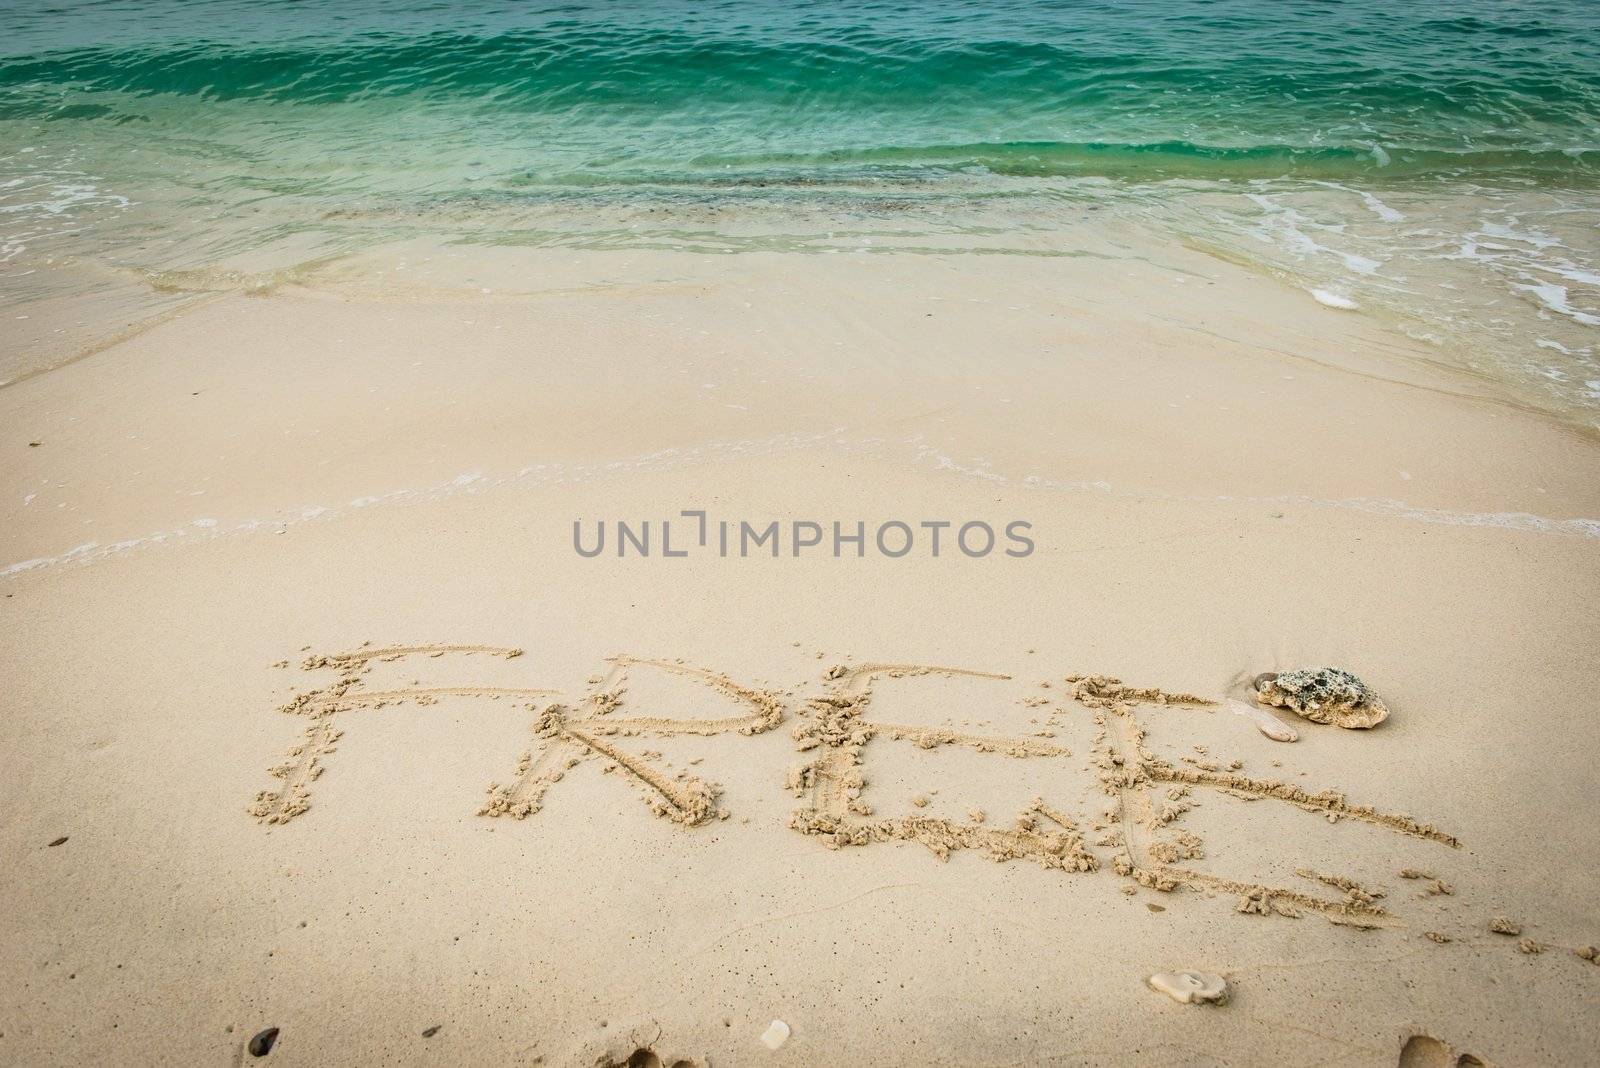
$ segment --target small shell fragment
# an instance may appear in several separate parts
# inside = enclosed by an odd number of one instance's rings
[[[763,1044],[772,1050],[776,1050],[785,1044],[791,1033],[789,1026],[783,1021],[774,1019],[760,1037]]]
[[[1274,741],[1285,742],[1294,742],[1298,740],[1298,732],[1262,707],[1230,699],[1228,703],[1235,713],[1246,717],[1266,736]]]
[[[1147,979],[1151,988],[1163,993],[1184,1004],[1213,1002],[1220,1004],[1226,1001],[1228,991],[1226,981],[1221,977],[1207,973],[1192,971],[1173,973],[1158,973]]]

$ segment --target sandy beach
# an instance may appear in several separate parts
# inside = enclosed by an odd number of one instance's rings
[[[1597,438],[1448,366],[1377,318],[1328,308],[1266,276],[1194,251],[1074,257],[481,251],[468,258],[419,247],[264,290],[189,302],[131,337],[0,388],[1,753],[0,1061],[243,1064],[251,1036],[278,1027],[272,1064],[1374,1064],[1582,1064],[1600,1018],[1592,864],[1600,476]],[[1374,730],[1341,730],[1278,711],[1300,740],[1270,741],[1245,710],[1251,675],[1327,664],[1357,672],[1392,710]],[[967,555],[948,541],[963,524],[1027,522],[1031,553]],[[1150,975],[1188,968],[1227,979],[1226,1005],[1180,1004],[1147,986]],[[717,552],[718,522],[779,523],[780,551]],[[654,531],[651,555],[616,553],[617,522]],[[917,537],[903,557],[881,552],[873,533],[898,520]],[[574,522],[613,534],[593,559],[574,551]],[[810,522],[824,540],[795,554],[793,524]],[[921,522],[951,522],[935,557]],[[832,524],[867,536],[832,553]],[[760,1040],[774,1019],[790,1030],[778,1050]]]

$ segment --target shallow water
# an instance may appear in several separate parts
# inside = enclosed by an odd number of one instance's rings
[[[895,248],[954,255],[998,251],[1067,256],[1104,241],[1088,232],[1130,228],[1259,267],[1327,306],[1380,315],[1517,396],[1586,424],[1600,424],[1600,7],[1585,2],[1307,3],[846,3],[286,4],[125,0],[81,5],[0,4],[0,307],[132,284],[171,294],[271,285],[336,257],[418,237],[509,246],[666,247],[720,254],[754,248],[815,252]]]

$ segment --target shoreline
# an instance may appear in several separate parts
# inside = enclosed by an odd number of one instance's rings
[[[603,284],[633,286],[649,280],[638,272],[659,263],[669,277],[718,280],[729,257],[804,276],[824,264],[976,261],[971,270],[1011,272],[1016,264],[1038,263],[1042,273],[1088,281],[1090,292],[1107,290],[1098,272],[1132,277],[1197,321],[1198,302],[1177,298],[1176,284],[1244,286],[1276,307],[1315,302],[1298,315],[1316,323],[1329,310],[1361,320],[1355,334],[1386,351],[1391,364],[1410,363],[1441,374],[1448,387],[1551,417],[1594,437],[1598,433],[1589,286],[1582,204],[1558,211],[1545,190],[1532,191],[1526,210],[1422,186],[1386,194],[1407,208],[1401,212],[1370,191],[1333,182],[1262,181],[1199,192],[1172,180],[1127,188],[1088,178],[1059,204],[1048,186],[1016,204],[1002,196],[986,208],[860,204],[817,219],[799,205],[771,205],[749,217],[742,206],[715,202],[652,206],[626,198],[608,208],[589,205],[544,221],[517,214],[436,218],[426,210],[353,231],[293,232],[265,242],[252,238],[222,257],[177,255],[161,261],[108,261],[100,253],[18,261],[3,312],[14,326],[0,342],[0,389],[82,359],[216,302],[246,298],[468,304],[545,300],[601,284],[581,269],[595,263],[616,276]],[[142,227],[174,228],[181,220],[157,212]],[[1521,223],[1527,212],[1545,222]]]
[[[4,568],[65,557],[91,541],[103,547],[190,534],[282,524],[387,500],[529,481],[591,477],[634,464],[691,462],[752,449],[818,446],[830,453],[863,454],[1031,487],[1194,500],[1239,499],[1590,535],[1600,499],[1580,469],[1599,441],[1585,429],[1519,406],[1365,318],[1329,310],[1250,272],[1198,256],[1160,266],[862,257],[801,258],[585,253],[480,260],[485,282],[537,270],[541,291],[420,300],[308,291],[213,298],[68,366],[0,390],[0,405],[15,413],[2,447],[29,448],[0,491],[15,502],[16,529],[0,539]],[[87,478],[123,506],[97,517],[71,492],[52,493],[51,457],[66,434],[74,447],[100,449],[106,469]],[[222,480],[230,464],[181,455],[175,424],[191,422],[231,458],[269,472],[253,481],[268,494],[237,494]],[[133,390],[147,403],[96,426],[77,426],[76,395],[76,391]],[[1350,470],[1384,470],[1379,478],[1341,476],[1338,464],[1293,455],[1305,451],[1346,452]],[[1164,311],[1150,316],[1125,305],[1160,284]],[[1462,477],[1451,450],[1484,456],[1478,477]],[[372,421],[368,431],[342,425],[338,406]],[[878,321],[834,314],[866,300]],[[193,496],[194,508],[152,507],[152,500]],[[280,411],[278,433],[254,411],[259,403]],[[410,399],[421,392],[438,398],[427,410]],[[1190,454],[1184,443],[1197,437],[1213,444]],[[1542,454],[1536,473],[1521,457]]]

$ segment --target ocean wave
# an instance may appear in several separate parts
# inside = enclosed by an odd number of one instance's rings
[[[1029,178],[1098,176],[1139,180],[1182,179],[1237,179],[1287,177],[1325,180],[1359,178],[1388,183],[1420,179],[1529,178],[1586,189],[1600,182],[1600,147],[1564,149],[1447,150],[1393,146],[1379,154],[1372,143],[1311,147],[1277,144],[1234,146],[1170,140],[1140,143],[1037,141],[887,146],[806,152],[709,153],[672,161],[597,162],[581,169],[532,171],[507,179],[510,188],[635,186],[728,188],[845,186],[865,183],[920,184],[975,171],[1002,177]]]
[[[253,104],[349,107],[358,118],[404,108],[452,117],[447,125],[492,144],[506,137],[578,142],[595,158],[666,148],[674,158],[748,154],[752,145],[797,157],[834,151],[896,153],[978,149],[979,164],[1043,174],[1089,165],[1296,166],[1346,174],[1383,166],[1473,169],[1592,170],[1600,119],[1600,18],[1591,4],[1463,3],[1449,20],[1364,0],[1329,9],[1273,4],[1136,3],[1108,10],[1013,0],[979,8],[946,2],[752,6],[724,0],[618,9],[603,5],[347,4],[337,13],[297,8],[296,18],[262,18],[252,4],[211,0],[181,6],[150,0],[91,8],[76,18],[0,12],[0,121],[156,122],[178,105],[236,105],[236,120]],[[1551,50],[1544,38],[1559,30],[1565,47]],[[279,112],[279,122],[313,123],[291,112]]]

